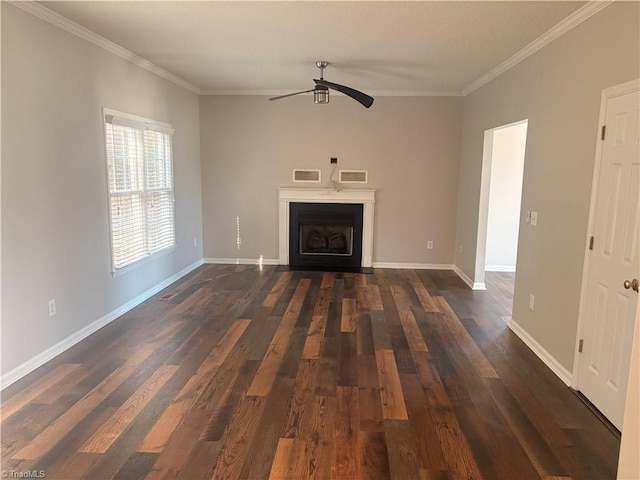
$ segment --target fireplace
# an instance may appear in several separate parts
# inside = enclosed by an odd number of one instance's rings
[[[305,203],[291,202],[290,206],[289,247],[289,265],[295,267],[317,266],[322,267],[362,267],[363,204],[323,203]]]
[[[293,265],[297,260],[290,259],[290,253],[300,251],[300,234],[296,225],[296,235],[292,240],[291,227],[291,204],[317,204],[321,206],[331,204],[349,205],[356,206],[361,209],[362,221],[361,233],[357,233],[354,226],[353,231],[352,255],[360,259],[361,270],[372,268],[374,220],[375,190],[361,189],[345,189],[338,191],[333,189],[317,188],[281,187],[278,191],[279,210],[278,219],[279,224],[278,235],[278,243],[279,265],[283,267]],[[345,239],[351,239],[350,230],[342,232],[343,239],[334,235],[330,248],[327,238],[327,252],[307,251],[307,259],[315,254],[324,255],[328,252],[330,257],[339,257],[346,254],[338,248],[338,243]],[[313,250],[323,246],[323,237],[330,234],[319,230],[314,236],[316,244],[312,241],[307,250]],[[296,248],[292,250],[289,245],[291,240],[298,243]],[[357,267],[334,267],[332,268],[358,269]],[[331,212],[329,216],[336,219],[336,212]],[[353,253],[356,247],[361,248],[360,253]],[[340,226],[344,227],[344,223],[334,223],[334,226]],[[360,239],[359,246],[355,240]]]

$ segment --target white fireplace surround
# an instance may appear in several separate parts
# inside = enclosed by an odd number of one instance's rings
[[[289,245],[290,203],[339,203],[362,204],[363,210],[362,267],[372,267],[373,237],[375,190],[353,189],[347,189],[338,191],[330,189],[290,188],[280,187],[279,192],[279,265],[289,265]]]

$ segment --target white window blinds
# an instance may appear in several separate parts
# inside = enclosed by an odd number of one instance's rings
[[[112,255],[113,272],[175,245],[173,186],[171,143],[172,128],[164,125],[106,113],[105,117],[106,131],[106,148]]]

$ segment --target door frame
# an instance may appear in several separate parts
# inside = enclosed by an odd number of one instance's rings
[[[488,230],[488,222],[489,200],[491,188],[491,173],[493,158],[494,134],[496,131],[522,124],[528,124],[528,118],[512,122],[488,129],[484,130],[483,152],[481,174],[481,182],[479,199],[478,222],[476,241],[476,250],[474,276],[472,290],[486,290],[485,278],[486,256],[486,246]],[[522,218],[522,206],[518,218]]]
[[[585,324],[588,278],[590,267],[589,245],[594,225],[596,204],[598,193],[598,186],[603,146],[604,142],[601,136],[601,129],[606,119],[606,107],[609,100],[613,98],[635,92],[640,90],[640,78],[611,87],[602,90],[599,115],[596,136],[597,140],[595,152],[595,157],[591,193],[587,233],[585,237],[583,266],[577,328],[574,350],[574,357],[572,381],[571,387],[579,391],[579,383],[580,365],[582,356],[579,352],[579,345],[584,333]]]

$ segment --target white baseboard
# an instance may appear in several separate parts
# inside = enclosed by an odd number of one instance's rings
[[[490,265],[486,265],[485,268],[485,272],[499,272],[512,273],[516,272],[516,267],[514,266],[510,266]]]
[[[485,283],[478,283],[474,284],[457,266],[450,264],[435,264],[413,263],[389,262],[372,262],[372,268],[405,269],[440,270],[453,270],[468,286],[474,290],[486,290]],[[279,259],[262,259],[262,262],[258,259],[230,258],[204,258],[204,264],[227,264],[250,265],[256,265],[261,263],[264,265],[280,265]]]
[[[508,326],[558,377],[568,386],[572,385],[573,374],[570,372],[563,366],[543,347],[532,337],[512,318],[508,321]]]
[[[471,288],[473,289],[473,283],[472,279],[463,272],[458,266],[454,265],[453,268],[454,272]]]
[[[372,267],[375,268],[412,269],[437,270],[452,270],[454,265],[448,264],[433,264],[411,263],[380,262],[372,262]]]
[[[485,283],[473,283],[469,277],[456,266],[451,264],[434,264],[412,263],[390,262],[372,262],[372,268],[405,269],[440,270],[453,270],[472,290],[486,290]],[[230,258],[204,258],[204,263],[209,264],[227,264],[250,265],[256,265],[261,263],[264,265],[280,265],[279,259],[262,259],[262,262],[258,259]]]
[[[450,264],[433,264],[411,263],[379,262],[372,262],[372,268],[417,269],[440,270],[451,270],[455,267]],[[227,264],[250,265],[256,265],[261,263],[264,265],[281,265],[279,259],[261,259],[263,260],[252,258],[204,258],[204,263],[209,264]]]
[[[136,297],[120,307],[95,321],[78,331],[19,366],[8,372],[0,378],[0,390],[14,383],[45,363],[57,356],[106,325],[113,321],[165,288],[197,268],[203,264],[203,260],[199,260],[183,269],[179,272]]]
[[[473,282],[473,280],[467,275],[457,266],[453,264],[452,268],[455,273],[473,290],[477,290],[479,291],[486,290],[486,286],[485,283]]]
[[[209,264],[226,264],[249,265],[279,265],[280,263],[278,259],[254,259],[232,258],[204,258],[204,263]]]
[[[372,262],[372,268],[415,269],[442,270],[452,270],[454,267],[450,264],[433,264],[411,263],[379,262]],[[281,265],[279,259],[261,259],[263,260],[252,258],[204,258],[204,263],[209,264],[227,264],[250,265],[256,265],[261,263],[264,265]]]

